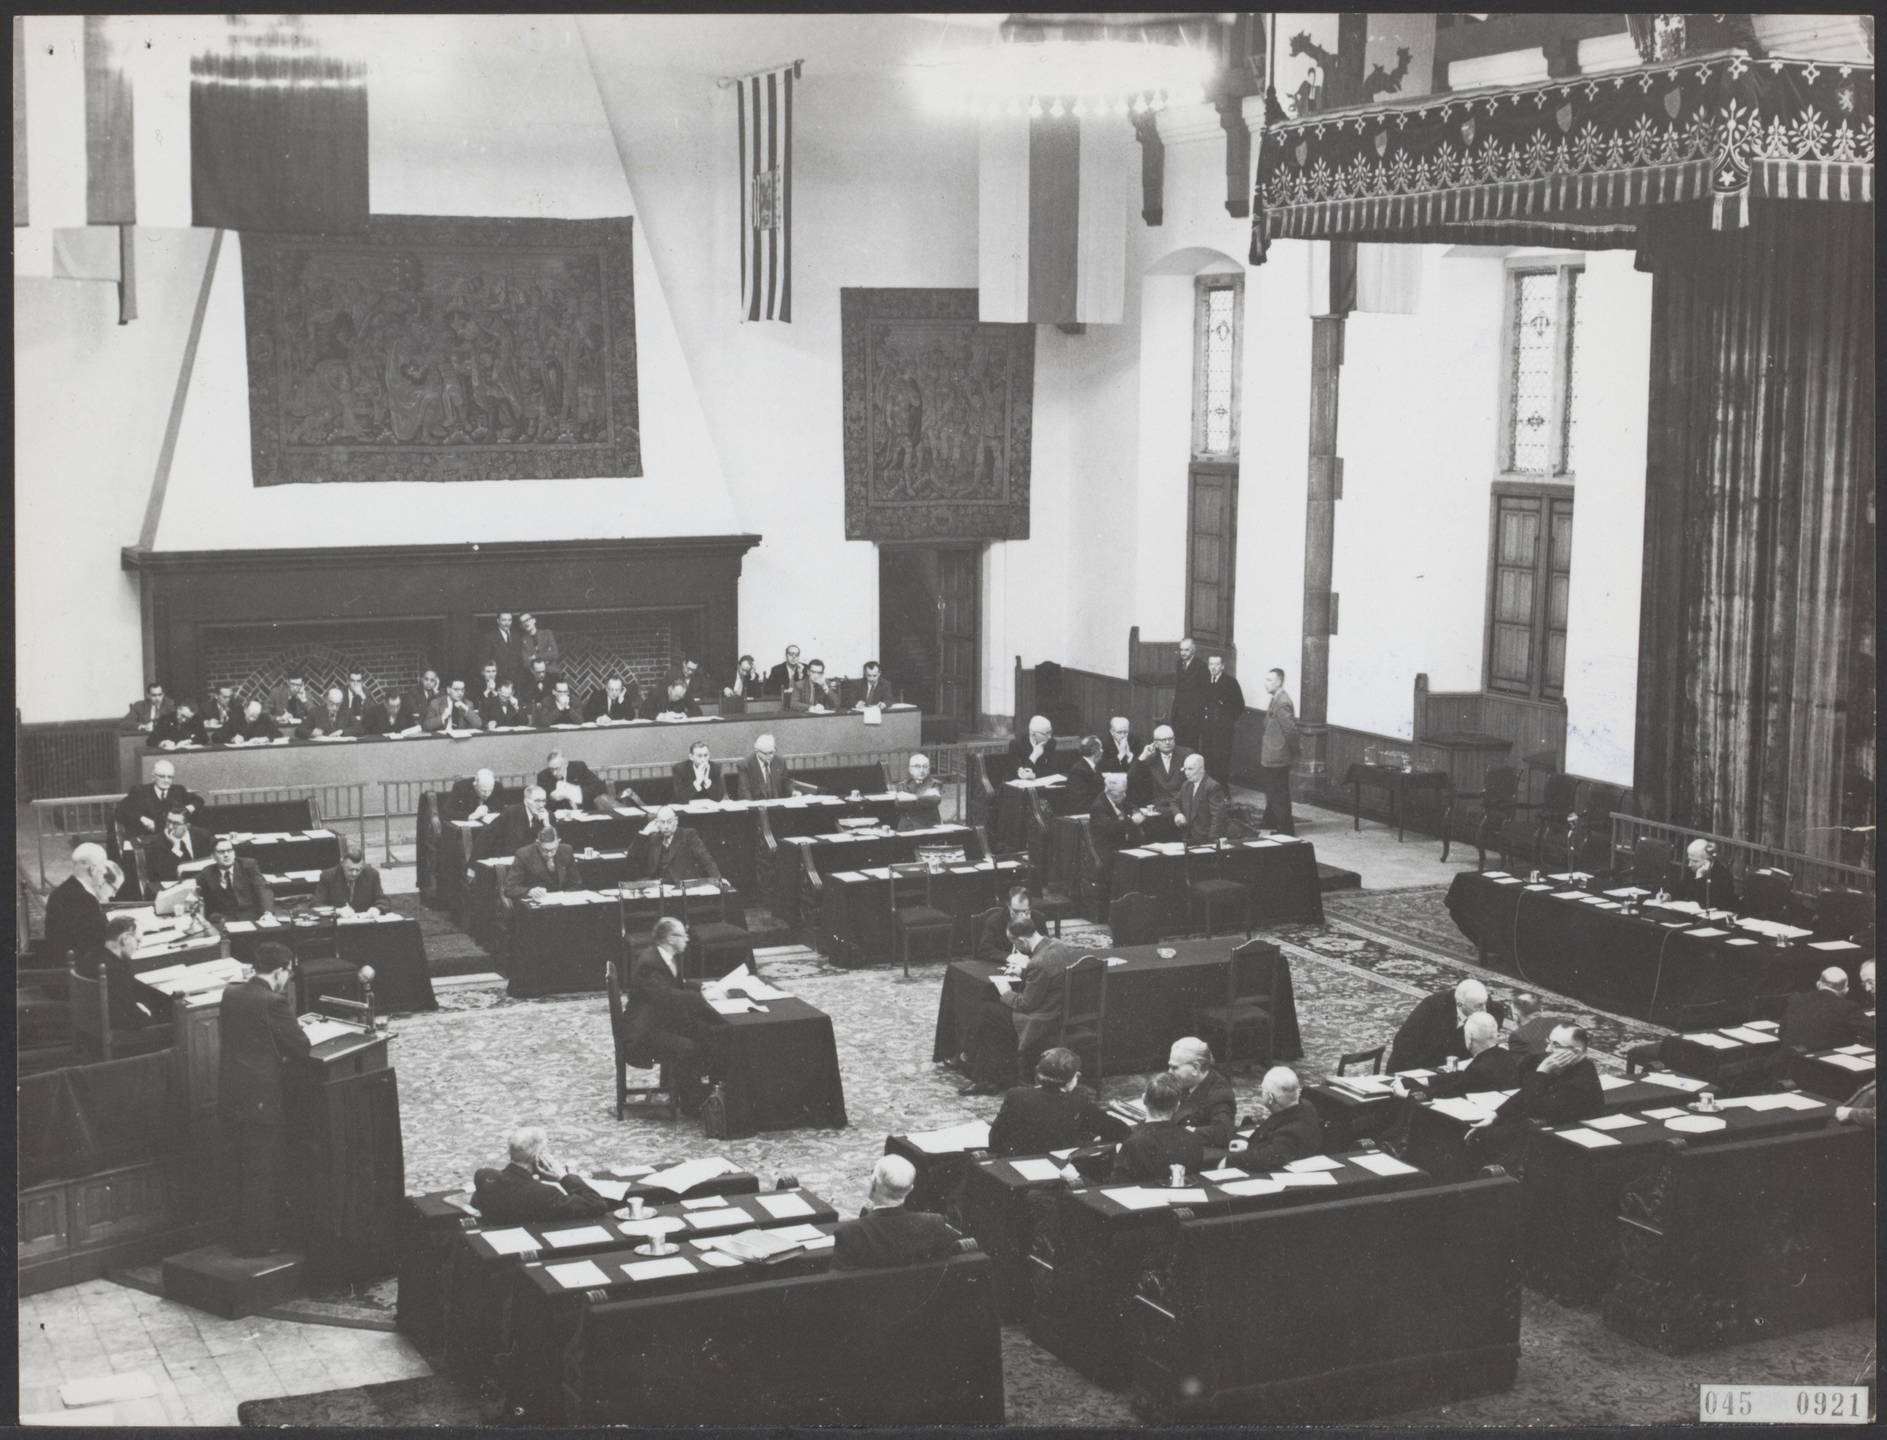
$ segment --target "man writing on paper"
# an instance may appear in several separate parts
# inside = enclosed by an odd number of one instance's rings
[[[656,721],[671,722],[700,717],[699,705],[687,697],[687,682],[677,679],[670,682],[660,696],[653,693],[644,705],[644,718]]]
[[[474,776],[457,780],[448,795],[445,818],[449,820],[483,821],[501,814],[510,801],[510,797],[497,782],[493,771],[487,768],[478,770]]]
[[[546,824],[532,843],[520,848],[515,854],[505,876],[504,895],[509,901],[542,901],[548,893],[578,891],[585,888],[571,846],[562,842],[555,828]]]
[[[487,1224],[514,1224],[598,1217],[608,1214],[615,1203],[598,1193],[589,1183],[549,1155],[547,1131],[542,1126],[526,1125],[513,1130],[507,1137],[509,1162],[501,1171],[482,1167],[475,1175],[471,1203]]]
[[[312,710],[297,730],[297,738],[306,739],[358,734],[359,730],[354,726],[347,712],[345,691],[339,686],[328,688],[320,706]]]
[[[269,1254],[281,1249],[281,1211],[288,1170],[287,1121],[282,1075],[288,1060],[308,1057],[311,1043],[296,1021],[288,989],[293,970],[292,953],[283,944],[268,942],[259,945],[252,963],[253,978],[223,989],[219,1010],[219,1110],[232,1136],[238,1221],[232,1249],[240,1256]]]
[[[672,916],[656,921],[650,946],[640,952],[630,968],[623,1005],[623,1045],[626,1058],[635,1066],[661,1065],[663,1087],[671,1089],[682,1115],[698,1115],[708,1088],[704,1078],[705,1055],[698,1039],[706,1028],[721,1022],[698,986],[679,977],[679,958],[690,944],[686,924]]]
[[[1268,1070],[1261,1084],[1261,1102],[1268,1113],[1247,1140],[1233,1140],[1226,1155],[1229,1162],[1252,1172],[1272,1172],[1298,1160],[1323,1153],[1325,1146],[1322,1124],[1313,1106],[1303,1100],[1299,1078],[1289,1067],[1278,1066]]]
[[[315,903],[362,915],[377,915],[387,905],[377,869],[365,862],[363,850],[357,841],[348,841],[340,864],[323,872],[317,884]]]
[[[1149,1119],[1136,1126],[1121,1144],[1108,1177],[1110,1183],[1164,1184],[1170,1179],[1171,1166],[1180,1164],[1189,1175],[1198,1173],[1206,1164],[1205,1146],[1199,1135],[1178,1123],[1175,1117],[1181,1100],[1181,1087],[1171,1074],[1155,1074],[1146,1085],[1141,1103]]]
[[[706,741],[696,741],[689,748],[689,758],[672,766],[673,792],[677,803],[699,800],[722,801],[726,799],[725,785],[718,769],[712,764],[710,747]]]
[[[279,737],[280,731],[273,717],[264,712],[263,701],[252,698],[244,703],[242,719],[218,735],[221,742],[227,745],[239,745],[269,743]]]
[[[155,748],[167,750],[183,746],[202,746],[208,744],[208,734],[193,702],[187,698],[179,698],[172,710],[159,718],[151,732],[151,743]]]
[[[410,709],[408,698],[397,691],[392,691],[380,702],[370,707],[363,728],[363,733],[371,736],[392,735],[412,735],[422,733],[421,718]]]
[[[677,813],[673,807],[665,806],[659,809],[642,832],[642,850],[638,867],[640,878],[657,879],[670,884],[685,884],[691,881],[708,880],[719,884],[722,878],[717,864],[697,831],[679,826]]]
[[[962,1236],[939,1214],[908,1210],[904,1203],[915,1185],[916,1168],[905,1158],[886,1154],[875,1161],[868,1199],[857,1219],[839,1222],[834,1231],[833,1264],[836,1269],[886,1268],[926,1262],[954,1253]]]

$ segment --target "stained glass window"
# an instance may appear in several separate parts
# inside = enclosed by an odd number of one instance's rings
[[[1513,271],[1504,470],[1513,475],[1558,476],[1576,472],[1575,456],[1580,408],[1578,266]]]
[[[1578,422],[1582,411],[1580,354],[1582,329],[1579,318],[1579,285],[1581,272],[1575,268],[1561,272],[1566,287],[1567,353],[1567,378],[1563,428],[1562,473],[1578,474]]]
[[[1197,342],[1196,346],[1194,450],[1197,457],[1235,458],[1238,448],[1237,416],[1242,284],[1237,276],[1208,276],[1197,281]]]

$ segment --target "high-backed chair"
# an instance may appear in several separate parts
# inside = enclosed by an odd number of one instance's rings
[[[169,1023],[135,1028],[114,1028],[111,1022],[107,975],[101,970],[96,978],[85,977],[75,969],[68,969],[67,978],[74,1048],[82,1056],[106,1061],[168,1048],[173,1040],[173,1027]]]
[[[1056,938],[1060,937],[1062,920],[1075,912],[1074,897],[1061,887],[1052,885],[1047,881],[1047,827],[1039,806],[1031,803],[1025,814],[1029,847],[1027,857],[1035,881],[1030,887],[1032,909],[1051,926]]]
[[[1191,845],[1186,848],[1184,862],[1189,927],[1202,917],[1207,937],[1213,935],[1218,915],[1228,909],[1237,913],[1246,937],[1250,938],[1252,927],[1252,910],[1250,888],[1245,884],[1225,878],[1226,850],[1221,840],[1209,855],[1195,854]]]
[[[1247,1068],[1270,1065],[1283,965],[1282,957],[1273,945],[1263,942],[1243,944],[1232,952],[1226,968],[1226,993],[1223,1002],[1195,1007],[1193,1019],[1194,1032],[1212,1046],[1228,1068],[1237,1069],[1242,1055]]]
[[[751,932],[728,919],[725,893],[717,888],[714,894],[692,894],[688,885],[681,886],[680,909],[690,935],[690,947],[698,977],[717,978],[745,963],[751,964],[754,948]]]
[[[934,904],[932,896],[932,872],[922,864],[902,864],[889,866],[889,895],[891,931],[907,979],[913,940],[931,942],[936,958],[947,958],[954,943],[954,918]]]
[[[1134,891],[1116,898],[1107,912],[1115,946],[1126,947],[1152,944],[1161,938],[1163,909],[1158,899],[1142,892]]]
[[[1790,872],[1770,867],[1748,869],[1743,878],[1743,909],[1754,916],[1787,922],[1792,918],[1794,911],[1793,877]]]
[[[1102,1041],[1106,1002],[1106,963],[1099,955],[1084,955],[1068,966],[1064,976],[1063,1001],[1059,1031],[1053,1043],[1075,1051],[1081,1058],[1083,1072],[1098,1082],[1103,1074]],[[1037,1055],[1023,1056],[1024,1069],[1032,1073]],[[1093,1058],[1092,1069],[1086,1064],[1090,1052]]]
[[[1864,891],[1849,888],[1825,887],[1820,892],[1816,902],[1816,930],[1822,938],[1852,938],[1872,930],[1876,923],[1875,897]]]
[[[1579,783],[1577,778],[1563,772],[1554,772],[1547,777],[1537,810],[1532,855],[1541,866],[1560,861],[1570,864],[1571,837],[1577,822]]]
[[[1672,847],[1669,842],[1652,838],[1641,838],[1633,845],[1631,860],[1631,879],[1635,886],[1655,892],[1668,888],[1672,878],[1674,860]]]
[[[1520,799],[1518,771],[1512,766],[1491,766],[1485,772],[1481,791],[1452,791],[1442,825],[1443,847],[1441,858],[1445,863],[1449,858],[1456,808],[1462,807],[1464,822],[1472,827],[1478,854],[1477,869],[1485,869],[1488,844],[1499,839],[1503,825],[1521,810],[1534,808]]]
[[[607,968],[607,993],[613,1043],[616,1119],[622,1121],[633,1100],[637,1108],[654,1113],[662,1113],[672,1119],[679,1113],[678,1100],[669,1083],[666,1067],[659,1067],[655,1084],[631,1085],[629,1073],[632,1068],[647,1070],[655,1065],[654,1057],[645,1053],[632,1053],[625,1040],[626,1024],[626,998],[618,972],[621,961],[611,959]]]

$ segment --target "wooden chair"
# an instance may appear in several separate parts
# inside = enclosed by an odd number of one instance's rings
[[[1226,968],[1226,997],[1223,1003],[1195,1007],[1193,1020],[1195,1033],[1212,1045],[1228,1068],[1237,1068],[1237,1044],[1243,1036],[1252,1041],[1245,1068],[1271,1063],[1283,959],[1275,948],[1263,941],[1234,948]],[[1213,1039],[1222,1034],[1222,1044]]]
[[[1816,899],[1816,930],[1820,938],[1852,938],[1871,932],[1876,926],[1875,897],[1862,890],[1837,887],[1824,887]]]
[[[1544,867],[1558,858],[1571,865],[1572,834],[1577,822],[1579,782],[1577,778],[1563,772],[1550,773],[1545,782],[1542,800],[1538,804],[1532,851],[1537,863]]]
[[[690,933],[690,953],[694,960],[694,978],[717,978],[745,963],[751,963],[754,949],[751,933],[747,929],[728,920],[725,892],[717,889],[714,895],[691,895],[684,884],[680,894],[682,917]]]
[[[1217,916],[1224,908],[1236,908],[1241,918],[1245,935],[1249,939],[1252,932],[1252,912],[1250,888],[1242,883],[1226,879],[1223,874],[1227,852],[1221,840],[1214,847],[1210,855],[1197,855],[1189,844],[1184,853],[1184,870],[1188,900],[1187,915],[1189,927],[1193,926],[1202,911],[1206,936],[1212,937]]]
[[[1163,914],[1161,905],[1155,897],[1136,891],[1116,898],[1109,910],[1109,922],[1115,946],[1126,947],[1152,944],[1161,938]]]
[[[1746,913],[1758,917],[1790,922],[1794,913],[1793,875],[1789,872],[1774,868],[1753,868],[1744,874],[1743,907]]]
[[[1006,905],[999,903],[975,914],[971,920],[969,932],[969,953],[974,956],[976,946],[985,928],[992,918],[1006,913]]]
[[[1381,1074],[1387,1047],[1383,1044],[1372,1049],[1346,1053],[1340,1056],[1335,1072],[1336,1075],[1346,1075],[1351,1064],[1368,1064],[1370,1068],[1366,1073]]]
[[[114,1028],[111,1023],[107,975],[102,970],[94,980],[69,967],[67,976],[73,1044],[79,1056],[107,1061],[169,1048],[173,1038],[173,1026],[169,1023],[133,1028]]]
[[[1499,837],[1505,824],[1514,818],[1520,810],[1533,808],[1531,804],[1520,800],[1518,771],[1512,766],[1491,766],[1484,773],[1482,791],[1452,791],[1442,823],[1443,843],[1442,862],[1449,860],[1456,806],[1464,803],[1469,807],[1464,820],[1472,824],[1478,854],[1477,869],[1484,870],[1489,842]]]
[[[632,1085],[628,1081],[630,1068],[647,1069],[654,1065],[653,1057],[646,1054],[630,1055],[624,1039],[626,1027],[626,1006],[623,987],[619,977],[619,960],[611,960],[607,967],[607,989],[614,1058],[616,1120],[622,1121],[633,1100],[637,1108],[653,1113],[665,1113],[671,1120],[679,1114],[679,1105],[664,1066],[658,1069],[656,1084]]]
[[[905,977],[909,977],[910,950],[913,940],[927,937],[939,943],[937,958],[948,958],[954,943],[954,921],[950,914],[936,906],[932,899],[932,872],[923,865],[906,864],[889,866],[889,895],[891,928]]]
[[[1065,970],[1061,1022],[1055,1044],[1075,1051],[1083,1059],[1082,1071],[1099,1083],[1102,1073],[1102,1041],[1106,1002],[1106,965],[1102,956],[1090,954],[1078,958]],[[1026,1067],[1032,1071],[1037,1055],[1024,1056]],[[1092,1069],[1085,1063],[1089,1049],[1093,1056]]]
[[[1654,892],[1668,888],[1672,876],[1673,852],[1670,842],[1644,837],[1633,845],[1631,859],[1631,878],[1634,885]]]
[[[1032,909],[1051,926],[1056,937],[1060,938],[1063,919],[1076,911],[1073,896],[1060,887],[1049,885],[1044,878],[1047,873],[1047,827],[1039,805],[1031,802],[1026,814],[1029,848],[1027,856],[1034,882],[1030,887]]]

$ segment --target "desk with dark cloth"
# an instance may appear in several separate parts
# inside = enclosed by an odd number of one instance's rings
[[[1005,1324],[1027,1321],[1032,1305],[1031,1254],[1036,1208],[1030,1197],[1062,1188],[1068,1183],[1058,1174],[1062,1155],[1084,1176],[1093,1181],[1103,1180],[1112,1164],[1113,1145],[1081,1147],[1044,1156],[973,1157],[963,1175],[961,1207],[963,1227],[990,1258],[995,1269]]]
[[[709,1070],[724,1089],[728,1138],[739,1138],[759,1132],[808,1127],[844,1128],[848,1123],[831,1017],[795,996],[765,1001],[766,1010],[725,1016],[701,1035]]]
[[[583,887],[614,897],[623,886],[633,891],[634,914],[646,912],[650,924],[659,912],[681,915],[681,887],[675,883],[641,879],[641,852],[636,848],[596,851],[578,850],[573,856]],[[464,929],[502,960],[508,958],[516,933],[505,934],[503,893],[514,857],[504,854],[475,862]],[[728,922],[745,925],[743,894],[728,881],[717,885]],[[717,903],[698,887],[715,884],[706,879],[692,883],[695,905],[708,908]],[[668,909],[655,910],[658,889],[668,900]],[[514,901],[510,914],[514,922],[520,908]]]
[[[606,964],[625,955],[625,937],[638,944],[661,915],[679,913],[683,892],[674,885],[619,882],[619,887],[600,892],[601,898],[553,904],[519,903],[512,905],[502,964],[509,981],[506,993],[515,998],[601,991],[606,987]],[[577,858],[585,883],[609,884],[608,871],[619,876],[627,860],[621,855]],[[698,904],[725,904],[730,921],[740,924],[744,914],[738,894],[706,882],[688,888],[699,892]],[[480,887],[502,883],[494,876],[499,862],[480,862]]]
[[[1863,1085],[1874,1081],[1876,1076],[1876,1052],[1860,1041],[1834,1050],[1805,1054],[1794,1058],[1789,1077],[1801,1089],[1807,1093],[1843,1104]]]
[[[424,1011],[437,1009],[419,923],[410,917],[374,919],[337,917],[332,930],[339,959],[351,967],[372,966],[375,972],[373,987],[377,1014]],[[230,921],[223,926],[232,956],[249,964],[258,945],[269,940],[294,941],[301,926],[259,927],[254,922]]]
[[[1447,771],[1406,769],[1402,767],[1358,762],[1350,765],[1342,783],[1352,789],[1353,803],[1353,830],[1360,830],[1360,797],[1362,788],[1366,786],[1389,791],[1399,842],[1404,839],[1407,796],[1427,791],[1433,793],[1435,806],[1435,833],[1442,833],[1453,782]]]
[[[1687,1097],[1671,1091],[1669,1099],[1650,1107],[1612,1113],[1643,1122],[1596,1132],[1612,1143],[1591,1144],[1567,1137],[1569,1133],[1591,1136],[1589,1123],[1536,1130],[1529,1140],[1525,1164],[1525,1268],[1528,1284],[1567,1305],[1595,1304],[1610,1283],[1619,1255],[1620,1195],[1642,1177],[1676,1139],[1693,1149],[1769,1135],[1826,1129],[1832,1122],[1834,1106],[1805,1096],[1790,1095],[1782,1108],[1750,1109],[1748,1097],[1723,1101],[1713,1117],[1723,1125],[1706,1129],[1675,1128],[1671,1119],[1648,1115],[1645,1110],[1678,1110]],[[1706,1118],[1685,1106],[1682,1125]]]
[[[824,908],[823,893],[827,878],[840,871],[852,872],[913,861],[920,846],[939,845],[962,846],[969,862],[982,859],[982,849],[974,828],[952,824],[889,833],[873,830],[863,834],[831,833],[792,836],[780,841],[775,868],[774,916],[804,936],[819,923]]]
[[[1463,934],[1477,945],[1482,963],[1532,985],[1619,1014],[1682,1030],[1738,1024],[1772,1009],[1779,1016],[1783,996],[1813,987],[1827,956],[1810,946],[1784,946],[1750,934],[1696,937],[1693,924],[1648,908],[1641,916],[1555,895],[1572,893],[1562,887],[1536,891],[1513,877],[1464,871],[1452,881],[1445,903]],[[1841,962],[1856,968],[1872,951],[1861,947],[1841,954]]]
[[[1774,1022],[1758,1021],[1746,1026],[1663,1037],[1658,1046],[1658,1062],[1679,1074],[1704,1080],[1714,1085],[1726,1085],[1764,1071],[1779,1058],[1782,1046]]]
[[[1195,847],[1195,860],[1207,866],[1221,865],[1223,878],[1247,885],[1251,896],[1251,919],[1254,926],[1293,920],[1320,924],[1324,917],[1315,847],[1307,840],[1282,836],[1227,842],[1215,858],[1210,847]],[[1118,851],[1113,859],[1110,901],[1136,891],[1153,896],[1162,904],[1168,925],[1179,931],[1187,928],[1186,856],[1167,849],[1137,847]]]
[[[339,864],[341,856],[341,839],[334,831],[317,829],[309,832],[234,833],[234,846],[237,857],[253,859],[265,873],[273,874],[309,870],[320,871]],[[198,875],[215,862],[208,854],[179,866],[179,874],[185,878]],[[213,831],[212,834],[228,834],[228,831]]]
[[[821,903],[810,943],[837,966],[854,967],[885,963],[894,958],[889,896],[890,879],[876,867],[869,871],[843,870],[816,876]],[[965,949],[973,942],[969,932],[977,915],[991,908],[1004,887],[1014,882],[1024,868],[1018,860],[993,861],[986,857],[977,863],[950,866],[932,876],[928,903],[954,917],[953,949]]]
[[[1173,946],[1103,947],[1095,953],[1119,957],[1126,963],[1106,969],[1107,1017],[1101,1044],[1105,1075],[1163,1070],[1171,1041],[1192,1033],[1196,1007],[1223,1002],[1226,985],[1225,970],[1236,942],[1227,937],[1174,942]],[[978,1011],[991,990],[990,980],[1002,967],[972,960],[953,961],[944,971],[932,1059],[953,1062],[975,1035]],[[1281,982],[1278,1013],[1274,1016],[1273,1057],[1279,1063],[1299,1059],[1303,1052],[1287,959],[1280,954],[1277,963]],[[1157,947],[1176,951],[1170,960],[1160,958]]]
[[[1240,1194],[1212,1181],[1190,1176],[1185,1188],[1204,1199],[1133,1209],[1109,1193],[1126,1187],[1107,1185],[1064,1188],[1041,1198],[1053,1200],[1053,1210],[1032,1238],[1034,1292],[1028,1330],[1032,1339],[1091,1379],[1110,1388],[1123,1388],[1130,1378],[1134,1334],[1127,1318],[1141,1274],[1166,1260],[1179,1224],[1188,1219],[1341,1201],[1430,1185],[1430,1176],[1382,1156],[1384,1167],[1401,1173],[1380,1174],[1357,1163],[1356,1153],[1337,1157],[1325,1181],[1274,1189],[1250,1182],[1260,1193]],[[1146,1187],[1156,1195],[1167,1187]]]

